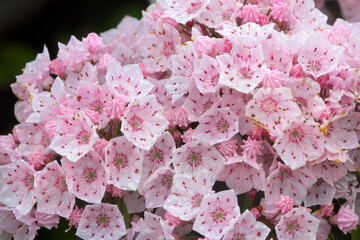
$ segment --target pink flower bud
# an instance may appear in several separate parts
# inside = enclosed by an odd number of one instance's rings
[[[231,140],[221,142],[219,146],[218,147],[219,151],[226,157],[233,157],[236,152],[238,148],[237,144],[237,140],[233,139],[229,139]]]
[[[263,80],[263,87],[266,88],[277,88],[283,86],[281,85],[282,81],[282,75],[280,71],[276,70],[268,70]]]
[[[15,141],[13,135],[10,134],[6,135],[0,136],[0,148],[7,148],[14,149],[15,147]]]
[[[169,109],[165,114],[166,119],[169,121],[169,126],[174,126],[175,124],[175,111],[173,109]]]
[[[108,66],[111,60],[112,61],[116,61],[116,59],[112,56],[109,54],[104,54],[100,59],[98,63],[96,65],[98,71],[102,73],[106,74]]]
[[[260,19],[255,23],[257,23],[261,26],[262,26],[266,25],[270,23],[269,18],[267,15],[263,14],[261,14],[258,19]]]
[[[105,46],[103,42],[103,39],[95,33],[89,33],[86,39],[87,50],[92,54],[97,54],[104,50]]]
[[[108,142],[107,140],[103,139],[99,139],[94,145],[93,147],[96,152],[104,159],[105,157],[105,147],[107,146]]]
[[[297,78],[300,78],[305,76],[305,74],[300,64],[297,64],[293,66],[290,71],[290,75]]]
[[[189,122],[188,120],[188,116],[186,112],[183,108],[180,108],[176,110],[175,115],[175,125],[178,125],[180,127],[185,127],[187,126]]]
[[[230,52],[232,48],[232,43],[229,41],[231,40],[225,39],[225,41],[223,41],[223,45],[221,53],[223,54],[224,53],[230,53]]]
[[[72,226],[75,226],[76,229],[80,221],[82,214],[82,213],[84,209],[82,208],[79,209],[75,204],[75,207],[70,215],[68,219],[69,220],[69,224],[70,228],[67,231],[71,229]]]
[[[201,36],[197,38],[196,38],[194,46],[195,46],[195,49],[198,54],[202,54],[203,53],[210,56],[214,53],[216,44],[216,39],[207,37],[208,36]]]
[[[104,109],[105,112],[110,119],[119,119],[123,116],[126,109],[126,107],[125,107],[127,103],[125,100],[119,97],[113,99],[108,102]]]
[[[274,3],[271,7],[271,17],[275,20],[279,21],[280,22],[284,22],[289,21],[289,19],[291,11],[289,7],[288,3],[282,2],[277,2],[279,3]]]
[[[179,130],[175,130],[173,133],[173,137],[175,141],[181,141],[181,132]]]
[[[294,205],[293,203],[293,199],[287,196],[280,195],[282,196],[277,200],[276,205],[279,208],[277,209],[283,213],[283,214],[288,212],[292,210]]]
[[[255,217],[255,218],[259,218],[261,215],[259,211],[255,206],[254,208],[253,208],[250,210],[251,212]]]
[[[47,134],[48,134],[50,138],[53,138],[57,133],[57,124],[56,120],[52,120],[54,121],[48,121],[45,126],[45,130]]]
[[[248,4],[243,7],[240,17],[243,19],[244,22],[255,22],[259,21],[260,14],[260,10],[258,6],[257,5],[249,4]]]
[[[187,143],[193,141],[192,136],[192,135],[195,130],[191,128],[189,128],[189,129],[185,131],[181,137],[184,143]]]
[[[165,213],[165,218],[167,222],[170,226],[174,226],[175,227],[179,225],[180,223],[181,225],[182,220],[179,218],[172,215],[168,212]]]
[[[55,59],[53,60],[52,60],[49,67],[50,67],[50,71],[51,73],[56,75],[62,78],[63,77],[66,75],[66,67],[64,66],[63,65],[62,61],[59,59]]]
[[[84,111],[85,115],[88,117],[93,124],[97,124],[98,122],[99,117],[99,113],[94,111],[94,110],[87,109],[85,110]]]
[[[342,205],[338,213],[334,218],[334,222],[344,234],[346,234],[357,228],[356,227],[359,219],[359,218],[349,206],[344,207]]]
[[[46,159],[45,154],[39,149],[34,149],[29,155],[28,154],[29,164],[34,167],[35,170],[39,169],[40,166],[44,164],[44,160]]]
[[[333,215],[333,211],[334,207],[332,203],[331,205],[325,205],[321,206],[322,210],[324,216],[329,216]]]
[[[107,191],[111,192],[113,198],[114,197],[120,197],[120,198],[124,195],[125,191],[125,190],[120,189],[116,187],[113,185],[108,185],[107,190]]]
[[[250,200],[256,199],[255,198],[257,194],[257,191],[253,188],[248,192],[248,196]]]

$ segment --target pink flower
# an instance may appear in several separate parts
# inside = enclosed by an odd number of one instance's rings
[[[154,144],[156,140],[167,128],[169,124],[162,112],[161,106],[156,99],[154,95],[150,95],[145,97],[142,97],[130,103],[123,117],[122,125],[121,126],[121,130],[128,140],[138,147],[142,149],[149,150]]]
[[[216,93],[204,93],[204,94],[199,91],[197,87],[194,87],[189,89],[189,94],[185,100],[182,107],[186,112],[188,116],[186,120],[193,121],[199,121],[199,118],[208,111],[212,108],[217,106],[222,98]]]
[[[337,65],[339,62],[344,49],[341,47],[330,44],[325,37],[320,34],[314,34],[308,38],[304,45],[299,54],[298,60],[302,67],[304,71],[314,76],[314,77],[318,77],[325,74],[330,72],[336,69]]]
[[[88,59],[89,55],[89,54],[84,43],[79,41],[76,37],[72,36],[70,40],[66,46],[64,44],[60,43],[58,44],[59,46],[58,58],[62,61],[63,65],[70,68],[72,70],[76,71],[81,70],[82,66],[83,63]]]
[[[308,194],[304,202],[305,206],[310,207],[310,206],[319,205],[330,205],[335,196],[336,190],[332,184],[327,182],[323,178],[319,178],[315,184],[308,190]]]
[[[124,219],[117,206],[115,205],[104,203],[100,203],[102,204],[87,205],[84,210],[81,217],[76,233],[76,235],[82,238],[87,240],[108,239],[116,240],[120,238],[126,234],[126,229]]]
[[[123,190],[136,190],[140,181],[143,159],[142,155],[140,153],[139,149],[126,139],[127,138],[123,136],[111,139],[105,149],[105,162],[106,170],[109,174],[109,178],[107,182],[114,185],[114,186]]]
[[[236,115],[228,108],[212,108],[204,114],[199,118],[199,126],[195,130],[193,134],[193,139],[203,139],[208,142],[212,145],[224,141],[228,140],[235,135],[238,131],[238,119]]]
[[[138,40],[137,45],[138,43],[140,53],[144,58],[143,62],[148,72],[154,72],[165,71],[171,68],[170,58],[175,52],[175,47],[181,44],[181,39],[180,34],[175,28],[170,25],[166,23],[161,19],[159,19],[151,26],[152,30],[149,34],[145,34]]]
[[[82,157],[78,162],[70,162],[67,158],[63,158],[61,162],[67,176],[66,181],[69,188],[74,194],[77,197],[85,201],[92,203],[100,203],[104,195],[106,189],[106,185],[108,178],[101,158],[96,152],[92,151]]]
[[[265,240],[270,232],[270,228],[265,225],[264,223],[257,221],[253,213],[248,210],[244,210],[246,211],[242,214],[232,230],[226,233],[223,239],[223,240],[242,239],[252,239]]]
[[[218,176],[219,180],[225,180],[227,185],[230,189],[234,189],[236,194],[240,194],[245,193],[249,191],[253,188],[263,191],[265,188],[265,174],[261,167],[253,160],[248,160],[247,156],[235,156],[228,159],[226,163],[225,162],[225,167],[222,171]]]
[[[173,185],[173,181],[174,171],[168,167],[161,167],[151,175],[145,182],[143,186],[144,195],[146,202],[146,207],[149,208],[153,208],[163,206],[165,200],[168,196],[170,194],[172,185]]]
[[[65,218],[69,217],[75,203],[75,196],[70,190],[66,181],[65,173],[63,169],[57,162],[58,161],[53,161],[45,166],[45,168],[37,173],[35,181],[35,193],[38,199],[37,211],[43,213],[52,214],[56,214]]]
[[[264,88],[259,89],[254,95],[252,100],[249,102],[245,108],[245,113],[248,118],[252,119],[255,124],[265,129],[272,135],[276,136],[280,135],[287,126],[293,121],[299,117],[301,112],[297,104],[293,102],[293,97],[290,90],[287,88],[282,87],[273,89],[269,88],[264,89]]]
[[[266,72],[266,66],[264,63],[264,58],[263,53],[261,47],[245,47],[239,43],[234,46],[229,54],[224,54],[217,57],[219,63],[220,69],[220,76],[219,83],[234,89],[240,92],[248,93],[254,89],[262,80]]]
[[[167,198],[164,204],[164,208],[174,216],[178,217],[182,220],[189,221],[195,218],[200,210],[200,206],[202,202],[204,197],[212,193],[212,186],[207,175],[209,172],[205,171],[199,171],[192,174],[175,174],[173,181],[173,185],[171,189],[172,193]]]
[[[324,140],[323,136],[320,132],[319,124],[311,120],[306,120],[302,119],[301,121],[299,120],[294,121],[288,128],[286,128],[283,132],[276,140],[274,147],[277,152],[282,159],[292,170],[296,169],[305,165],[307,161],[315,160],[324,154]]]
[[[281,195],[286,195],[293,198],[295,204],[300,204],[304,200],[307,195],[308,190],[316,181],[316,179],[309,169],[305,167],[299,168],[295,170],[291,170],[290,168],[285,165],[281,163],[277,163],[277,167],[270,173],[266,180],[265,196],[268,201],[275,201],[281,197]]]
[[[19,161],[0,166],[0,202],[5,205],[11,207],[16,208],[21,214],[25,215],[29,213],[36,202],[36,197],[34,193],[34,176],[35,172],[33,168],[26,162],[20,159]]]
[[[316,235],[319,225],[320,221],[309,213],[299,208],[294,208],[293,210],[281,216],[279,223],[275,227],[276,233],[279,240],[283,240],[292,239],[296,240],[305,239],[316,239]]]
[[[289,20],[290,16],[290,8],[288,4],[289,3],[283,2],[276,2],[278,3],[274,3],[271,7],[271,17],[276,20],[280,22],[284,22]]]
[[[173,152],[175,148],[175,144],[174,140],[172,136],[169,132],[164,132],[156,141],[154,145],[148,151],[144,150],[142,153],[144,159],[143,166],[140,183],[139,191],[142,192],[142,185],[149,177],[152,174],[159,168],[165,166],[171,166],[173,156]]]
[[[343,206],[342,205],[338,213],[334,218],[334,222],[344,234],[351,232],[351,230],[355,230],[357,226],[359,219],[358,215],[354,213],[354,211],[348,206],[345,207]]]
[[[196,85],[200,92],[204,94],[207,93],[214,93],[219,89],[219,85],[218,84],[220,76],[219,69],[219,65],[217,60],[205,54],[202,54],[202,58],[198,61],[195,61],[195,67],[193,75],[195,80]]]
[[[144,79],[142,72],[138,64],[130,64],[123,67],[117,62],[110,61],[106,75],[106,84],[111,92],[116,96],[122,97],[124,100],[131,101],[143,96],[146,96],[151,90],[153,86],[150,82]]]
[[[51,141],[50,148],[59,154],[67,157],[68,160],[75,162],[77,161],[91,150],[93,146],[98,139],[98,136],[94,127],[90,120],[86,117],[84,113],[80,112],[80,113],[73,116],[71,115],[67,115],[59,116],[57,120],[57,133]]]
[[[235,23],[236,18],[240,16],[241,11],[241,7],[244,5],[240,2],[235,0],[224,0],[222,1],[209,1],[209,2],[206,7],[206,11],[203,11],[200,15],[200,22],[204,23],[207,27],[221,28],[223,24],[228,22]]]
[[[162,6],[165,10],[163,17],[169,17],[174,19],[178,22],[184,24],[193,19],[198,17],[201,13],[202,11],[203,13],[208,2],[208,0],[181,0],[175,1],[169,0],[165,0],[161,2],[164,2]]]
[[[139,239],[150,239],[169,240],[175,240],[175,239],[172,234],[174,227],[175,226],[171,226],[164,221],[161,217],[154,214],[150,213],[146,210],[144,214],[144,218],[143,222],[139,221],[138,224],[141,226],[137,226],[139,230],[139,233],[137,237]]]
[[[189,85],[193,80],[194,62],[197,56],[193,43],[190,41],[176,47],[176,53],[171,56],[171,69],[173,74],[169,80],[165,85],[166,89],[172,96],[172,102],[174,102],[184,95],[188,91]]]
[[[196,231],[211,239],[221,239],[223,235],[232,229],[240,217],[240,209],[237,203],[236,193],[232,190],[228,190],[226,191],[222,191],[215,194],[209,195],[204,198],[201,203],[199,212],[195,220],[193,228]]]
[[[206,142],[200,140],[196,141],[190,142],[181,147],[176,149],[173,154],[173,162],[175,169],[175,173],[177,174],[192,173],[198,171],[204,170],[208,171],[209,178],[211,183],[214,183],[217,176],[223,168],[223,164],[225,160],[223,156],[217,151],[217,149]]]

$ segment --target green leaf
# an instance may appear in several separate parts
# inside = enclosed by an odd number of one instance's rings
[[[131,220],[131,214],[129,214],[127,210],[126,205],[123,199],[118,198],[116,202],[116,203],[122,214],[123,215],[126,228],[130,228],[131,226],[130,222]]]
[[[356,230],[352,230],[351,232],[351,236],[353,240],[360,239],[360,229],[359,225],[357,225],[357,229]]]

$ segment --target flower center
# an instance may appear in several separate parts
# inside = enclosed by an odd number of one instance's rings
[[[131,122],[129,122],[133,129],[133,131],[141,130],[142,128],[142,123],[143,121],[139,118],[136,116],[135,116],[129,121]]]
[[[223,132],[221,133],[227,132],[229,128],[229,124],[225,119],[221,119],[217,124],[218,131]]]
[[[241,78],[244,79],[249,79],[251,78],[253,73],[250,69],[249,67],[244,67],[246,68],[242,68],[238,70]]]
[[[168,175],[165,175],[163,178],[163,182],[165,187],[168,188],[172,186],[173,179],[172,176]]]
[[[290,224],[289,222],[287,226],[288,230],[289,231],[293,232],[297,230],[297,228],[298,228],[296,223],[292,222],[290,222]]]
[[[82,133],[81,132],[79,136],[79,140],[81,143],[85,143],[84,144],[89,142],[90,138],[89,134],[87,132],[83,132]]]
[[[58,185],[58,189],[61,190],[59,191],[63,193],[64,192],[68,189],[68,186],[67,186],[65,178],[61,178],[60,180],[59,178]]]
[[[195,167],[199,165],[201,160],[201,156],[200,155],[196,153],[192,153],[188,158],[188,160],[191,166]]]
[[[212,215],[213,215],[213,220],[217,223],[223,222],[225,219],[225,214],[223,210],[222,209],[218,209],[214,211]]]
[[[118,156],[115,161],[116,166],[119,167],[123,167],[125,165],[126,161],[125,157],[123,156]]]
[[[261,109],[267,113],[271,113],[275,110],[276,106],[276,103],[273,101],[275,100],[273,100],[269,98],[270,99],[265,100],[262,104]]]
[[[194,13],[198,11],[201,7],[201,3],[195,2],[197,3],[191,3],[190,7],[189,7],[187,12],[190,14],[190,13]]]
[[[98,226],[100,229],[108,226],[109,222],[109,218],[105,215],[101,215],[101,217],[100,215],[97,221]]]
[[[321,70],[321,66],[319,62],[320,61],[312,61],[314,62],[310,63],[310,69],[315,72],[317,72]]]
[[[163,157],[161,152],[158,150],[153,150],[151,154],[151,157],[154,162],[162,161]]]
[[[299,141],[301,139],[302,135],[301,131],[297,129],[296,129],[292,131],[291,134],[291,140],[294,141]]]
[[[86,172],[85,176],[85,180],[88,182],[91,182],[95,180],[96,178],[96,172],[95,172],[91,170],[87,172]]]
[[[33,188],[34,184],[34,176],[28,175],[25,179],[25,185],[29,188]]]
[[[200,207],[203,197],[201,194],[198,193],[196,194],[192,197],[193,201],[193,207]]]

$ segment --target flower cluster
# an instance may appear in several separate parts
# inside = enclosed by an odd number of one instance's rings
[[[19,100],[15,106],[15,114],[19,122],[8,136],[0,136],[0,239],[33,240],[38,229],[57,227],[60,217],[67,219],[70,227],[76,228],[76,235],[84,239],[179,239],[190,236],[206,240],[249,239],[326,239],[332,228],[347,233],[356,228],[360,211],[360,190],[358,181],[360,162],[360,107],[360,25],[338,19],[333,26],[326,23],[327,17],[315,7],[313,0],[159,0],[145,11],[141,20],[125,17],[118,26],[99,35],[92,33],[82,40],[72,37],[66,45],[60,43],[57,57],[51,61],[47,48],[28,64],[11,88]]]

